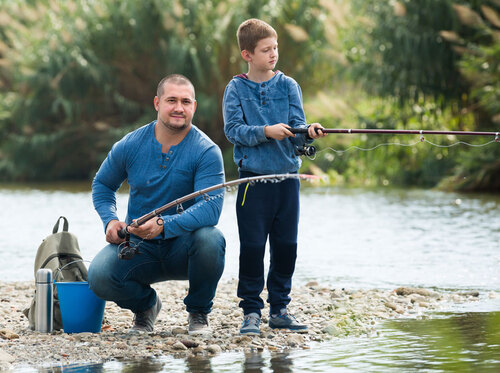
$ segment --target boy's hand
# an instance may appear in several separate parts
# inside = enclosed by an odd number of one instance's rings
[[[270,126],[265,126],[264,130],[266,138],[272,138],[278,140],[283,140],[284,138],[291,137],[296,137],[296,135],[289,131],[290,126],[286,124],[282,123],[280,123]]]
[[[316,139],[322,137],[327,136],[327,133],[325,133],[321,130],[325,128],[318,123],[313,123],[309,126],[308,130],[308,134],[310,138]]]

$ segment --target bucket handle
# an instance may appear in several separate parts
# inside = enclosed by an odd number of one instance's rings
[[[86,262],[90,263],[92,261],[82,259],[78,259],[70,262],[66,264],[60,268],[57,269],[54,278],[53,282],[56,283],[57,276],[61,273],[64,268],[71,264],[73,264],[79,262]]]

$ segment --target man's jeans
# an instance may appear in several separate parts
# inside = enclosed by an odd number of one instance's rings
[[[131,244],[139,245],[139,253],[130,260],[118,259],[119,245],[110,244],[103,248],[92,261],[88,273],[89,286],[96,295],[105,300],[114,301],[119,306],[130,310],[135,313],[144,311],[152,307],[156,301],[156,291],[149,285],[154,283],[171,280],[189,280],[189,291],[184,301],[188,312],[210,313],[212,307],[217,285],[224,269],[225,257],[225,239],[221,232],[216,227],[205,227],[168,240],[145,240],[141,242],[140,238],[133,236]]]

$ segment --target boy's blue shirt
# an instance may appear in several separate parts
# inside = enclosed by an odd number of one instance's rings
[[[266,138],[264,131],[264,126],[284,123],[292,127],[303,127],[307,126],[302,104],[302,95],[300,87],[294,79],[278,71],[272,78],[265,82],[259,83],[252,81],[241,75],[233,77],[226,87],[223,100],[224,131],[227,138],[234,146],[234,160],[240,171],[248,171],[260,174],[285,173],[297,172],[301,164],[301,158],[295,154],[296,147],[304,145],[307,141],[305,135],[297,134],[295,138],[291,137],[280,141]]]
[[[115,193],[127,178],[130,189],[126,221],[127,223],[189,193],[224,182],[224,173],[222,157],[219,147],[194,125],[183,140],[177,145],[171,147],[167,154],[161,152],[161,145],[154,136],[155,121],[146,125],[128,134],[114,145],[94,178],[92,186],[92,197],[94,205],[106,229],[108,222],[114,219],[118,220]],[[212,198],[206,201],[201,197],[183,203],[184,213],[176,215],[176,208],[166,211],[162,216],[165,222],[163,235],[156,237],[166,239],[178,236],[205,226],[216,226],[222,209],[224,188],[208,193],[212,196],[219,194],[220,198]]]

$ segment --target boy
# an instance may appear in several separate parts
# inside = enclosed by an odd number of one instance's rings
[[[301,163],[295,148],[324,135],[320,123],[309,125],[308,136],[292,134],[290,127],[306,127],[300,87],[293,79],[274,69],[278,59],[277,33],[269,24],[257,19],[249,19],[239,26],[237,36],[242,58],[248,62],[248,73],[235,76],[226,87],[223,102],[224,128],[226,136],[234,145],[234,160],[238,166],[240,177],[280,173],[297,173]],[[268,299],[270,306],[269,326],[274,329],[307,330],[307,326],[299,323],[287,310],[296,258],[300,183],[297,179],[288,179],[279,183],[257,183],[250,188],[243,184],[239,186],[236,206],[240,241],[239,276],[237,295],[242,299],[239,304],[245,316],[239,334],[259,335],[261,310],[265,307],[260,295],[264,287],[264,256],[267,237],[270,242],[270,266],[267,279]]]

